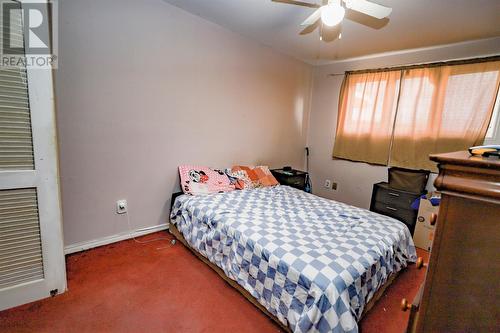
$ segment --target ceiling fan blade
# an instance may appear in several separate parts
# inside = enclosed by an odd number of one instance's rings
[[[317,20],[314,24],[307,26],[303,27],[303,30],[298,33],[301,35],[306,35],[311,33],[317,29],[321,24],[320,20]]]
[[[322,8],[319,8],[309,16],[306,20],[301,23],[301,26],[308,26],[314,24],[321,16]]]
[[[271,0],[271,1],[279,3],[290,4],[295,5],[312,8],[318,8],[321,6],[319,5],[302,1],[292,0]]]
[[[390,15],[392,11],[392,8],[387,7],[365,0],[344,0],[347,8],[360,12],[367,15],[372,16],[378,19],[382,19]]]

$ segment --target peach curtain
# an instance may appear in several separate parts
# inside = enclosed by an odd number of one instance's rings
[[[429,154],[464,150],[471,146],[482,144],[491,118],[499,86],[500,76],[500,61],[404,70],[394,130],[394,135],[390,160],[390,165],[405,167],[415,169],[437,170],[435,163],[429,161]]]
[[[347,74],[344,80],[340,96],[336,135],[333,153],[333,158],[338,158],[377,164],[387,165],[389,157],[390,145],[396,111],[401,75],[401,71],[386,71],[382,72],[355,74]]]

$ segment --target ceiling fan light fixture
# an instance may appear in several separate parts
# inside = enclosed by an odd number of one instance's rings
[[[334,3],[329,3],[331,4],[327,5],[322,9],[321,14],[321,19],[324,24],[330,27],[332,27],[340,23],[343,19],[345,15],[345,10],[340,4]]]

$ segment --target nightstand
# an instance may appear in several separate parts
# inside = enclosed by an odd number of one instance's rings
[[[270,171],[276,179],[281,185],[285,185],[290,186],[296,188],[300,190],[305,190],[306,184],[306,180],[307,172],[296,170],[286,171],[282,169],[275,169]]]
[[[375,184],[374,183],[371,201],[370,210],[378,213],[398,219],[407,225],[412,235],[414,231],[418,212],[412,209],[411,205],[415,199],[416,199],[427,192],[420,193],[416,193],[390,188],[388,182],[382,182]]]

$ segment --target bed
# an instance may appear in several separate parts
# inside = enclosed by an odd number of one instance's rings
[[[401,269],[417,259],[410,232],[403,223],[391,218],[345,204],[323,198],[286,186],[276,186],[198,196],[181,195],[176,198],[171,213],[171,231],[189,248],[262,310],[288,331],[299,332],[358,332],[357,322]]]

